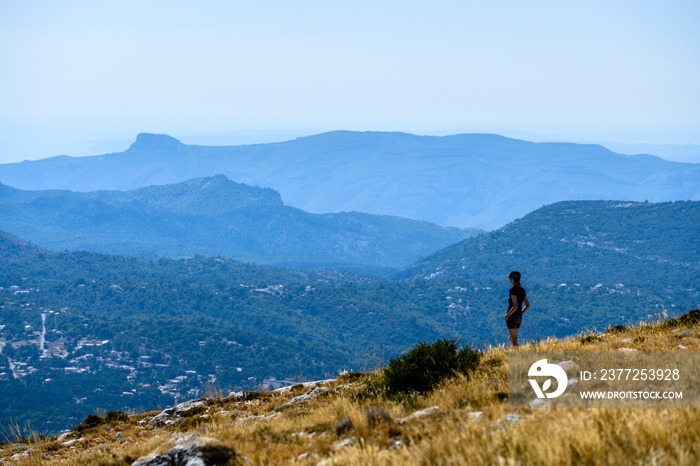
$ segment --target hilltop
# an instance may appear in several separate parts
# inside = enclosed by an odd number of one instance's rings
[[[112,411],[103,416],[92,415],[70,432],[58,437],[35,437],[0,446],[0,459],[13,458],[18,465],[47,464],[155,465],[176,457],[181,461],[197,457],[204,464],[365,464],[633,464],[694,464],[700,461],[700,423],[693,409],[543,409],[532,407],[516,409],[508,408],[508,362],[513,350],[493,346],[483,353],[475,371],[446,380],[431,392],[409,396],[389,396],[382,390],[383,369],[367,373],[349,373],[332,380],[296,385],[272,392],[242,392],[195,399],[177,406],[128,415]],[[699,351],[700,311],[694,310],[682,318],[613,329],[598,334],[531,342],[516,351]]]
[[[8,260],[37,255],[46,251],[36,245],[18,238],[3,231],[0,231],[0,259]]]
[[[221,175],[199,178],[171,185],[145,187],[130,191],[73,192],[56,190],[40,191],[24,191],[0,184],[0,229],[51,250],[86,250],[104,253],[169,257],[218,256],[249,262],[298,268],[336,268],[381,275],[405,266],[426,255],[481,231],[442,227],[420,221],[352,212],[329,214],[313,214],[285,205],[279,193],[271,189],[236,183]],[[147,140],[142,145],[150,148]]]
[[[598,145],[562,143],[535,143],[489,134],[463,134],[439,137],[393,132],[365,132],[335,131],[285,142],[225,147],[187,145],[167,135],[140,134],[129,148],[122,152],[76,158],[64,156],[0,166],[0,182],[24,190],[67,189],[75,191],[130,190],[147,186],[179,183],[190,179],[223,174],[235,182],[269,187],[278,191],[288,205],[314,213],[354,211],[420,220],[444,226],[468,227],[492,230],[542,206],[559,201],[613,199],[658,202],[677,200],[700,200],[697,180],[700,175],[700,165],[670,162],[648,155],[620,155]]]
[[[392,276],[393,279],[418,280],[500,279],[511,270],[523,270],[531,280],[553,284],[588,283],[593,284],[611,282],[649,286],[669,286],[678,285],[694,289],[700,274],[700,230],[696,227],[700,222],[700,202],[694,201],[662,203],[644,203],[617,201],[567,201],[545,206],[518,219],[498,230],[467,239],[428,256]]]

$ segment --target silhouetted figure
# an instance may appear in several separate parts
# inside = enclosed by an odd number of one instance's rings
[[[509,276],[510,283],[514,286],[510,289],[508,302],[509,304],[507,313],[505,317],[510,336],[510,341],[513,347],[519,346],[518,341],[517,334],[522,322],[522,314],[530,308],[530,304],[525,291],[520,284],[521,273],[517,271],[512,271]],[[525,308],[521,307],[525,302]]]

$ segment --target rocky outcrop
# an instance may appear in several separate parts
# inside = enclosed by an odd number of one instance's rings
[[[235,464],[238,458],[237,453],[232,449],[223,445],[216,439],[205,437],[201,437],[195,433],[190,435],[177,437],[170,442],[177,445],[163,453],[155,453],[139,458],[131,466],[213,466]]]
[[[157,415],[146,422],[150,425],[156,427],[161,427],[165,425],[173,425],[180,417],[188,417],[194,414],[200,414],[204,412],[206,404],[204,401],[198,400],[192,400],[178,404],[172,408],[167,408]]]

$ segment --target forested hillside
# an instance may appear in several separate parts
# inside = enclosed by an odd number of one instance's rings
[[[504,277],[393,282],[336,271],[300,272],[244,264],[220,258],[160,259],[149,261],[84,252],[51,253],[7,235],[1,235],[0,251],[7,251],[0,265],[0,391],[8,396],[0,397],[0,423],[31,421],[52,432],[74,424],[97,409],[147,409],[214,392],[278,386],[281,380],[324,378],[345,370],[370,369],[403,352],[416,342],[450,337],[479,348],[508,340],[503,319],[509,285]],[[521,331],[521,340],[576,334],[585,329],[653,319],[665,311],[671,315],[697,305],[697,292],[659,280],[659,288],[603,281],[594,285],[574,281],[566,285],[536,281],[532,275],[523,275],[532,305]]]
[[[458,243],[425,258],[395,275],[395,279],[418,280],[501,279],[511,270],[522,270],[524,281],[550,284],[577,283],[592,285],[599,283],[618,283],[648,287],[661,292],[665,289],[685,289],[697,291],[700,277],[700,202],[642,203],[615,201],[567,201],[543,207],[495,231]]]
[[[245,262],[263,263],[294,268],[338,268],[382,275],[408,265],[419,258],[479,232],[439,226],[420,221],[352,212],[329,214],[312,214],[285,205],[277,191],[236,183],[220,175],[213,177],[195,179],[173,185],[153,186],[132,191],[102,191],[83,193],[64,191],[23,191],[0,184],[0,229],[52,250],[86,250],[112,254],[124,254],[142,256],[191,257],[197,254],[230,258]]]

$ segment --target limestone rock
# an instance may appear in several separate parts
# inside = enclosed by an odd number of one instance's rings
[[[562,361],[557,364],[559,366],[563,369],[566,370],[572,369],[577,365],[571,360],[565,360],[567,361]]]
[[[150,420],[147,424],[157,427],[161,427],[165,425],[172,425],[178,416],[185,412],[198,407],[204,407],[206,403],[203,401],[195,400],[191,400],[179,404],[173,407],[167,408]]]
[[[417,411],[406,417],[399,420],[400,425],[401,424],[428,416],[436,414],[440,412],[439,406],[435,406],[427,408]]]
[[[216,439],[205,437],[201,437],[196,434],[191,434],[177,437],[170,441],[176,444],[173,448],[163,453],[154,453],[140,458],[135,461],[132,466],[203,466],[231,464],[237,457],[236,452],[232,449],[223,445]]]
[[[288,402],[276,408],[279,409],[284,409],[284,408],[298,403],[303,402],[309,401],[315,398],[318,394],[329,391],[329,389],[325,387],[316,387],[311,391],[305,394],[297,396]]]

